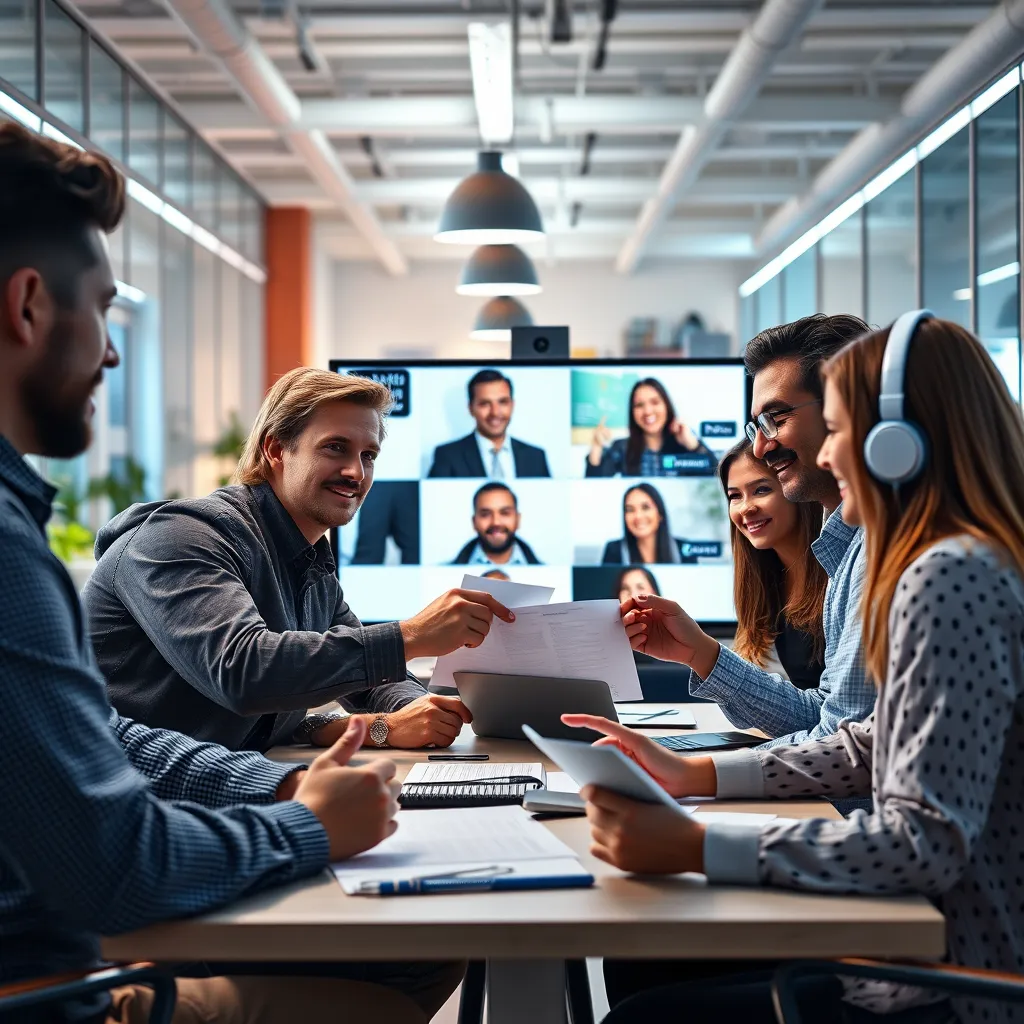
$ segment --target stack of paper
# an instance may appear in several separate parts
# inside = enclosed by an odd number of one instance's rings
[[[511,875],[527,879],[565,878],[566,884],[591,878],[580,865],[572,850],[547,829],[518,807],[494,807],[473,809],[426,810],[400,813],[398,831],[373,849],[348,860],[332,865],[332,870],[346,892],[354,895],[362,882],[397,880],[458,873],[483,867],[509,868]]]

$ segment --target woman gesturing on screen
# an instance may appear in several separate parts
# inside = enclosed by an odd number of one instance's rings
[[[709,475],[714,472],[716,461],[714,454],[699,439],[693,430],[677,416],[672,402],[664,386],[655,378],[645,378],[634,385],[629,398],[629,436],[613,441],[603,417],[595,429],[586,463],[586,476],[654,476]],[[688,455],[704,456],[689,462],[680,462],[670,457]]]
[[[696,556],[683,554],[684,541],[671,537],[665,504],[658,490],[650,484],[643,483],[627,489],[623,501],[623,538],[607,542],[601,564],[630,564],[635,565],[651,563],[692,564],[697,561]]]

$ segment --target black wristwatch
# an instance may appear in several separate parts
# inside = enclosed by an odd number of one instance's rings
[[[331,723],[350,717],[349,713],[342,711],[334,711],[309,715],[299,724],[293,732],[291,738],[292,743],[299,744],[311,744],[313,735],[323,727]]]

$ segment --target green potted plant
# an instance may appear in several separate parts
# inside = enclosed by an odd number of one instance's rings
[[[83,515],[85,499],[71,478],[63,477],[55,481],[58,491],[54,504],[54,514],[46,530],[51,551],[64,562],[77,587],[81,589],[95,565],[93,556],[94,534],[81,520]]]
[[[230,460],[230,470],[218,477],[218,486],[225,486],[229,484],[240,459],[246,438],[246,432],[243,428],[237,412],[231,411],[229,415],[229,422],[212,448],[211,453],[225,464]]]

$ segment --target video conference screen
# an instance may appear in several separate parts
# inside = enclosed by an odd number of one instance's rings
[[[733,575],[726,501],[717,476],[718,459],[740,439],[750,402],[741,360],[608,362],[598,361],[391,363],[359,364],[335,360],[331,370],[371,377],[389,386],[395,400],[369,494],[352,523],[338,530],[335,548],[345,595],[365,623],[407,618],[470,574],[553,588],[552,602],[623,597],[642,592],[656,592],[680,602],[701,623],[733,623]]]

